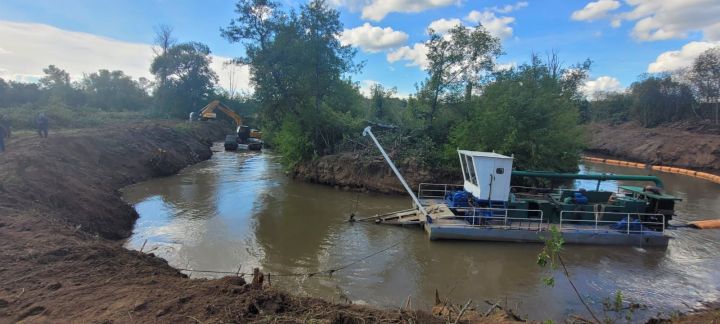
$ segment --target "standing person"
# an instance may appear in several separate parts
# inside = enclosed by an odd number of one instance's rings
[[[41,112],[37,115],[36,119],[36,123],[38,134],[43,138],[47,138],[48,136],[48,120],[44,113]]]
[[[9,138],[11,134],[11,130],[10,129],[9,124],[6,119],[5,116],[0,115],[0,153],[1,153],[5,151],[5,137]]]

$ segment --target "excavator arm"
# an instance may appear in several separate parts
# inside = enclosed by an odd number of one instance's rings
[[[258,130],[254,129],[250,129],[246,126],[243,125],[243,120],[241,116],[237,113],[228,107],[223,104],[218,100],[214,100],[200,110],[200,118],[204,120],[216,118],[216,113],[214,112],[216,109],[221,111],[234,120],[237,128],[238,135],[241,136],[241,130],[245,128],[245,131],[249,133],[248,137],[257,139],[261,139],[263,133]]]
[[[200,117],[206,119],[212,119],[216,118],[216,114],[214,112],[216,108],[221,111],[234,120],[235,123],[238,127],[242,125],[242,119],[239,114],[238,114],[223,104],[218,100],[213,100],[213,101],[201,109],[200,113]]]

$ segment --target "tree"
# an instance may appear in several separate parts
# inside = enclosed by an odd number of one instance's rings
[[[82,89],[86,95],[88,105],[105,110],[143,110],[148,106],[150,98],[146,90],[142,88],[140,84],[125,74],[121,71],[109,71],[103,69],[85,76],[81,82]]]
[[[218,77],[210,67],[211,60],[209,46],[198,42],[189,42],[171,46],[165,54],[157,57],[153,60],[150,71],[158,77],[164,74],[168,78],[165,84],[158,87],[155,93],[159,106],[172,115],[183,118],[190,112],[199,109],[212,93]]]
[[[6,106],[7,104],[10,87],[8,83],[2,78],[0,78],[0,107]]]
[[[478,86],[482,77],[493,69],[495,58],[503,53],[499,39],[491,35],[483,26],[479,25],[473,28],[468,28],[462,25],[458,25],[449,31],[448,35],[440,35],[429,29],[431,36],[427,44],[428,50],[428,79],[424,82],[419,97],[424,98],[429,104],[428,122],[432,124],[439,106],[440,98],[448,91],[456,93],[463,91],[466,102],[471,99],[473,88]]]
[[[59,68],[54,65],[49,65],[47,68],[43,69],[45,76],[39,79],[40,86],[46,89],[51,89],[67,87],[71,86],[69,73],[64,70]]]
[[[262,0],[240,0],[236,5],[237,18],[233,19],[228,27],[222,29],[222,36],[232,43],[242,43],[245,48],[245,55],[235,58],[234,63],[249,65],[255,98],[260,104],[260,113],[268,141],[275,141],[279,150],[288,157],[287,164],[291,165],[316,154],[330,153],[347,133],[355,130],[357,117],[363,113],[359,105],[361,97],[354,85],[345,77],[348,72],[356,71],[361,67],[352,61],[356,51],[349,46],[341,45],[337,37],[343,30],[339,17],[339,12],[322,0],[315,0],[300,6],[299,11],[291,10],[284,12],[276,2]],[[297,144],[300,139],[303,145]]]
[[[279,21],[278,3],[270,0],[240,0],[236,3],[235,10],[239,17],[232,19],[229,26],[221,29],[221,35],[232,43],[244,43],[248,51],[252,52],[260,50],[265,50],[268,44],[277,30],[276,25]],[[248,53],[248,58],[253,54]],[[237,63],[245,61],[241,59]]]
[[[631,108],[631,113],[636,120],[640,121],[644,127],[654,127],[662,123],[674,121],[689,117],[693,106],[695,104],[692,92],[689,86],[673,80],[671,75],[665,74],[663,75],[646,75],[639,81],[632,84],[630,90],[633,100]]]
[[[716,124],[720,124],[720,47],[716,47],[707,50],[703,53],[694,61],[689,74],[689,79],[698,97],[702,103],[709,104],[714,103],[715,111],[714,118]]]
[[[154,40],[154,45],[152,49],[155,55],[155,58],[166,55],[169,49],[177,44],[177,39],[172,35],[173,31],[172,27],[168,25],[160,25],[155,28],[156,34]],[[164,66],[160,66],[155,74],[158,82],[158,87],[164,87],[167,80],[168,75],[169,71],[166,71]]]
[[[46,68],[42,70],[46,75],[39,79],[40,88],[44,90],[47,96],[46,100],[52,104],[62,104],[70,106],[81,106],[84,102],[84,98],[80,92],[71,84],[70,76],[68,72],[54,65],[50,65]]]
[[[370,86],[371,104],[371,109],[370,118],[381,121],[387,118],[388,112],[388,103],[393,95],[397,93],[397,89],[393,88],[387,89],[380,84],[376,83]]]
[[[531,169],[565,171],[576,171],[581,151],[584,147],[583,132],[578,123],[579,117],[577,96],[579,92],[578,88],[583,75],[587,75],[589,61],[569,68],[562,68],[551,59],[544,62],[534,55],[530,63],[494,74],[495,81],[484,87],[482,96],[472,105],[470,119],[458,121],[450,133],[449,144],[445,146],[447,163],[454,163],[457,158],[455,151],[457,147],[470,150],[492,151],[515,156],[515,165],[520,169]]]
[[[608,93],[598,94],[594,100],[590,104],[590,118],[594,121],[607,121],[611,123],[620,123],[630,121],[630,112],[633,101],[631,94],[624,92],[620,93]]]

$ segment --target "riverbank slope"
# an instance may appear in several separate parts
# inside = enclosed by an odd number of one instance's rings
[[[649,164],[671,166],[706,171],[716,174],[720,174],[720,126],[694,123],[677,123],[664,125],[653,128],[645,128],[635,123],[627,123],[616,125],[594,123],[587,126],[588,139],[589,137],[587,152],[591,154],[610,157],[618,159]]]
[[[210,141],[222,139],[228,130],[216,123],[163,123],[148,122],[53,133],[47,140],[32,136],[19,136],[8,141],[8,151],[0,155],[0,280],[0,322],[237,322],[282,320],[295,322],[311,319],[333,322],[419,321],[430,322],[439,320],[426,313],[409,311],[386,311],[361,306],[334,304],[319,299],[296,297],[272,288],[249,285],[236,276],[215,280],[189,279],[160,258],[123,248],[123,239],[131,233],[137,214],[132,207],[122,201],[118,189],[153,177],[171,174],[190,164],[210,158]]]
[[[379,153],[361,152],[348,152],[323,156],[316,159],[304,162],[297,166],[293,171],[293,177],[309,182],[333,186],[345,190],[355,190],[397,194],[406,194],[405,190],[387,163]],[[411,188],[416,191],[420,183],[459,183],[462,179],[460,173],[434,170],[424,166],[414,160],[397,162],[397,167]]]

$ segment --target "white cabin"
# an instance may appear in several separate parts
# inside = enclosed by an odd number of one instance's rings
[[[509,199],[513,157],[510,157],[495,153],[462,150],[458,150],[459,157],[464,180],[464,190],[472,194],[476,199],[507,202]]]

